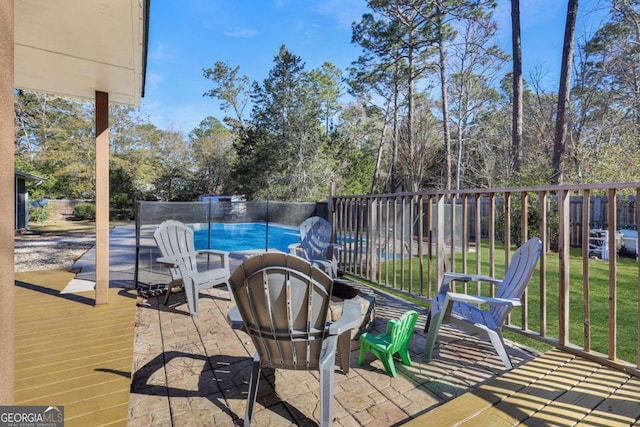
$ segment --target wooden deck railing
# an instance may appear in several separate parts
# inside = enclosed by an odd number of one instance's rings
[[[440,278],[445,269],[500,277],[508,265],[510,254],[520,243],[536,235],[543,241],[545,249],[538,268],[523,298],[523,307],[512,313],[507,329],[618,368],[639,376],[640,332],[640,267],[636,259],[610,256],[608,261],[591,259],[589,244],[589,230],[605,223],[609,236],[615,236],[620,215],[618,200],[639,200],[640,183],[615,184],[574,185],[409,193],[362,196],[334,196],[329,200],[336,240],[344,246],[340,261],[342,268],[348,273],[397,290],[428,299],[437,291]],[[594,219],[592,200],[606,195],[606,212]],[[608,253],[617,254],[616,239],[608,239]],[[461,290],[470,293],[482,292],[478,284]],[[633,205],[635,224],[640,224],[640,211]],[[625,227],[629,226],[628,204],[625,204]],[[573,200],[581,200],[577,212]]]

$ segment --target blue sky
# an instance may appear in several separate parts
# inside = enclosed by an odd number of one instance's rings
[[[266,78],[281,45],[285,44],[292,53],[301,57],[307,71],[316,68],[327,60],[344,70],[359,56],[360,49],[351,43],[351,23],[360,19],[367,10],[365,0],[152,0],[145,95],[142,101],[142,110],[157,127],[190,133],[206,116],[225,117],[216,100],[201,95],[211,89],[211,82],[203,77],[202,70],[213,66],[216,61],[226,61],[232,66],[240,65],[240,72],[260,82]],[[566,2],[554,0],[520,0],[523,56],[525,78],[532,69],[542,70],[548,90],[556,90],[561,56]],[[500,0],[495,16],[501,29],[499,43],[507,53],[511,53],[510,24],[510,1]],[[582,0],[576,33],[593,30],[593,24],[598,18],[596,14],[586,12],[595,8],[597,0]]]

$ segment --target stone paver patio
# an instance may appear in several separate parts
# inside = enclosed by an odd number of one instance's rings
[[[183,293],[171,295],[168,307],[163,305],[163,297],[150,299],[150,307],[137,307],[133,370],[129,415],[129,426],[233,426],[242,424],[254,349],[247,335],[233,330],[226,324],[226,315],[232,304],[227,298],[227,288],[215,288],[202,292],[200,299],[200,314],[196,317],[188,316]],[[488,341],[469,336],[454,328],[444,325],[434,360],[428,363],[423,362],[425,310],[388,295],[363,287],[360,291],[376,295],[376,309],[375,332],[385,331],[387,319],[397,317],[406,310],[415,309],[421,314],[410,346],[413,363],[409,368],[396,361],[398,377],[387,376],[381,362],[369,355],[361,368],[356,365],[359,343],[352,340],[350,372],[346,375],[336,366],[335,381],[334,426],[370,425],[375,426],[399,425],[462,394],[483,382],[504,372],[504,368]],[[254,424],[259,426],[318,425],[319,413],[319,385],[317,372],[263,370],[254,417]],[[534,355],[517,348],[510,348],[515,366],[532,359]]]

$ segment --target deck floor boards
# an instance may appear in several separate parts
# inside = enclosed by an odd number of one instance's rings
[[[640,420],[640,379],[631,377],[624,373],[588,360],[557,350],[552,350],[537,358],[480,385],[475,389],[407,422],[406,426],[432,425],[437,426],[478,426],[482,425],[503,426],[525,425],[530,426],[569,426],[632,425]]]
[[[109,288],[109,305],[96,307],[93,303],[94,292],[60,294],[63,288],[74,276],[71,272],[53,271],[16,273],[16,331],[15,404],[20,405],[41,405],[64,406],[66,426],[127,425],[134,338],[135,314],[135,295],[122,289]]]
[[[108,306],[94,307],[93,292],[61,295],[60,291],[73,275],[62,271],[16,273],[16,366],[15,399],[17,405],[60,405],[65,407],[65,426],[236,425],[244,410],[247,374],[253,350],[245,337],[229,329],[224,318],[231,305],[224,296],[227,290],[211,290],[201,298],[202,312],[196,319],[184,314],[183,296],[173,296],[171,308],[154,301],[152,308],[136,308],[133,293],[110,288]],[[426,363],[419,357],[424,347],[423,325],[418,325],[411,346],[413,366],[396,365],[400,374],[395,379],[386,375],[378,361],[368,356],[363,367],[354,366],[359,343],[352,344],[352,366],[349,375],[336,374],[334,425],[406,425],[410,426],[499,425],[563,426],[632,425],[640,420],[640,379],[556,349],[534,358],[519,357],[516,368],[506,372],[487,340],[470,338],[456,328],[445,328],[432,361]],[[316,420],[318,377],[308,373],[278,372],[264,382],[256,414],[256,425],[289,425]],[[399,316],[407,307],[378,294],[376,331],[384,331],[387,319]]]

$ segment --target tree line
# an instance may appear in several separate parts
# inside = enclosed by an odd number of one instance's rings
[[[603,0],[597,4],[606,19],[594,32],[574,42],[578,1],[569,0],[561,78],[558,92],[544,87],[545,73],[538,69],[523,77],[521,63],[518,0],[512,0],[513,57],[498,48],[494,0],[368,0],[368,12],[352,26],[352,42],[361,48],[361,55],[344,71],[327,61],[317,69],[306,70],[304,60],[283,45],[275,55],[271,69],[262,81],[251,81],[238,67],[221,60],[202,72],[212,88],[203,95],[217,99],[225,116],[221,121],[210,115],[188,134],[158,128],[133,108],[111,105],[111,201],[114,206],[130,207],[133,200],[193,200],[203,194],[243,194],[250,200],[284,200],[307,201],[326,199],[330,181],[336,184],[340,194],[383,193],[438,188],[469,188],[543,184],[554,182],[578,183],[632,181],[639,179],[640,83],[640,0]],[[35,190],[49,197],[94,198],[94,148],[93,104],[18,90],[15,97],[16,137],[16,168],[49,178]]]

